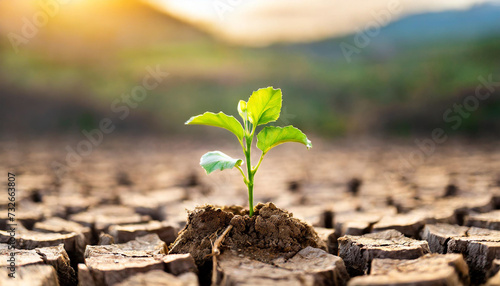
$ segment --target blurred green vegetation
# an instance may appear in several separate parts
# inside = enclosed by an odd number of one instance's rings
[[[151,118],[162,132],[199,132],[184,128],[183,123],[192,115],[208,111],[236,114],[235,107],[239,99],[248,98],[251,92],[261,87],[272,86],[282,88],[288,115],[280,124],[293,124],[306,131],[326,136],[335,136],[351,134],[382,133],[408,135],[418,132],[428,132],[437,127],[446,127],[442,117],[443,111],[473,92],[479,83],[478,75],[500,78],[500,37],[485,37],[472,40],[452,41],[445,39],[408,46],[397,46],[382,55],[376,47],[369,46],[353,56],[353,61],[349,64],[340,52],[340,43],[351,39],[347,37],[309,44],[282,44],[264,48],[251,48],[232,46],[206,36],[183,41],[168,41],[119,49],[84,59],[67,57],[63,59],[36,49],[24,49],[17,55],[7,42],[0,46],[0,85],[21,90],[29,96],[40,97],[49,102],[61,100],[87,103],[80,114],[74,114],[78,123],[74,127],[88,129],[98,124],[100,117],[110,113],[110,103],[142,82],[146,67],[159,65],[170,75],[159,87],[150,92],[148,98],[132,111]],[[500,106],[495,98],[481,104],[479,110],[469,118],[458,132],[476,134],[485,126],[492,127],[491,122],[500,122]],[[316,46],[327,47],[321,55],[307,50]],[[67,119],[54,118],[54,124]],[[66,126],[63,122],[57,126]]]

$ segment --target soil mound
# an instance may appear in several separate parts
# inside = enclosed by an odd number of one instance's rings
[[[273,203],[257,204],[254,214],[250,219],[248,211],[240,207],[220,207],[209,205],[202,206],[189,213],[188,222],[170,248],[170,253],[191,253],[197,264],[202,265],[211,259],[212,244],[228,225],[234,226],[225,238],[222,249],[231,249],[251,258],[268,263],[279,257],[289,258],[308,246],[326,250],[326,245],[319,238],[313,227],[293,217],[293,214],[278,208]]]

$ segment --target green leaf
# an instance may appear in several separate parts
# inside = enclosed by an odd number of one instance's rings
[[[280,127],[269,126],[262,129],[257,136],[257,147],[265,153],[266,153],[272,148],[280,144],[288,142],[295,142],[304,144],[308,149],[312,148],[312,144],[311,142],[302,131],[292,126]]]
[[[185,124],[188,125],[205,125],[218,127],[226,129],[230,131],[237,136],[239,140],[243,140],[244,132],[243,128],[239,121],[232,116],[225,115],[222,111],[216,114],[211,112],[205,112],[203,114],[191,117]]]
[[[209,174],[214,171],[217,170],[231,169],[237,166],[239,166],[244,162],[240,159],[234,159],[227,155],[219,151],[213,151],[205,154],[201,157],[200,164],[206,171],[208,175]]]
[[[245,101],[241,100],[240,100],[237,107],[238,111],[239,114],[244,121],[248,120],[247,119],[247,103]]]
[[[247,105],[247,109],[250,122],[256,126],[276,121],[279,117],[281,109],[282,103],[282,94],[280,89],[275,89],[272,87],[268,87],[266,88],[262,88],[258,90],[253,92],[248,101]]]

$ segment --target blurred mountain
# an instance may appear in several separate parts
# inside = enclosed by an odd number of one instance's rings
[[[398,50],[418,47],[424,49],[426,45],[443,44],[449,44],[455,42],[475,41],[482,38],[500,35],[500,5],[493,2],[482,3],[465,10],[455,10],[432,12],[410,15],[390,23],[371,36],[370,32],[360,30],[355,34],[323,40],[311,43],[284,45],[287,49],[295,50],[309,53],[313,56],[322,56],[338,58],[343,58],[344,56],[340,48],[340,43],[346,43],[362,50],[366,47],[357,45],[355,40],[359,40],[362,44],[367,43],[367,53],[385,57],[396,55]]]
[[[468,40],[491,35],[500,35],[500,4],[490,3],[476,5],[466,10],[455,10],[411,15],[390,24],[381,31],[380,37],[376,39],[379,43],[390,41],[395,43],[402,42],[414,44],[429,41],[439,41]]]

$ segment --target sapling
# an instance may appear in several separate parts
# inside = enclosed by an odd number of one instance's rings
[[[243,150],[246,162],[246,175],[241,166],[243,163],[243,159],[234,159],[220,151],[214,151],[206,153],[201,157],[200,164],[208,174],[216,170],[220,170],[236,168],[239,170],[248,189],[249,209],[249,216],[253,216],[253,192],[255,175],[259,168],[264,157],[270,149],[285,142],[296,142],[304,144],[309,150],[312,146],[311,142],[302,131],[290,125],[285,127],[265,126],[257,135],[257,148],[261,150],[261,155],[257,165],[252,166],[251,161],[251,152],[253,141],[257,127],[277,120],[280,115],[282,103],[282,93],[280,89],[274,89],[272,86],[254,91],[247,102],[240,100],[237,107],[238,112],[242,119],[243,123],[242,125],[235,117],[227,115],[222,112],[217,113],[207,112],[190,118],[185,124],[190,125],[206,125],[218,127],[226,129],[232,132],[237,138]]]

